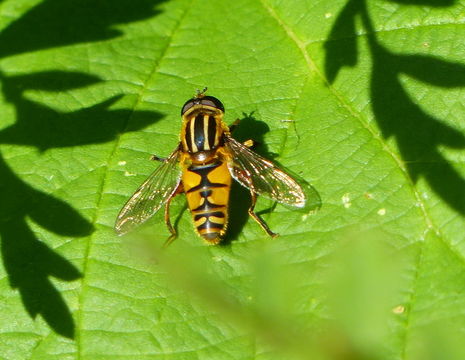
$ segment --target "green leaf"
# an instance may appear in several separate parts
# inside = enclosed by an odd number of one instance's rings
[[[456,0],[233,1],[73,0],[4,0],[0,4],[0,232],[2,260],[0,268],[0,359],[333,359],[463,359],[465,288],[465,124],[464,1]],[[240,117],[237,138],[258,140],[258,151],[312,184],[322,198],[322,208],[315,215],[259,200],[257,208],[272,230],[282,235],[271,240],[247,214],[249,198],[246,189],[234,186],[229,234],[222,246],[207,246],[196,235],[182,195],[174,199],[171,213],[180,237],[163,253],[159,248],[168,236],[161,212],[134,233],[119,238],[112,229],[120,207],[157,165],[149,160],[151,153],[166,157],[179,142],[180,106],[204,85],[225,104],[227,124]]]

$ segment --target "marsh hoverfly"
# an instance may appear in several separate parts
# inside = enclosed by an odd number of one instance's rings
[[[242,143],[231,137],[231,131],[223,120],[224,106],[217,98],[205,95],[205,89],[184,104],[181,111],[182,125],[179,144],[167,158],[152,157],[153,160],[161,161],[161,165],[154,171],[125,204],[118,216],[115,226],[116,232],[121,235],[126,233],[153,216],[164,204],[165,208],[165,222],[171,234],[165,245],[174,240],[177,234],[170,221],[169,209],[171,200],[178,194],[183,193],[187,196],[188,207],[192,215],[196,232],[210,244],[218,244],[226,232],[228,221],[228,208],[231,185],[233,179],[250,191],[251,201],[248,213],[262,228],[267,234],[273,237],[277,236],[254,211],[258,194],[278,202],[300,208],[306,205],[306,195],[301,186],[290,176],[278,168],[270,161],[260,156],[250,149],[253,144],[252,139]]]

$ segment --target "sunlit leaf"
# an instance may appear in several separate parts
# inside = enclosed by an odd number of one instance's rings
[[[465,291],[465,91],[464,1],[413,0],[259,1],[47,0],[4,0],[0,4],[0,232],[2,261],[0,267],[0,359],[329,359],[463,359]],[[167,157],[179,141],[180,106],[204,86],[225,104],[227,124],[242,118],[235,135],[241,140],[256,139],[256,151],[283,166],[318,190],[323,205],[317,213],[294,210],[260,198],[256,209],[279,237],[271,240],[247,214],[249,196],[241,186],[233,187],[229,235],[222,246],[206,246],[195,233],[182,195],[174,199],[171,214],[180,236],[165,252],[159,249],[169,235],[160,212],[138,230],[119,238],[112,229],[118,212],[137,187],[158,166],[149,156]]]

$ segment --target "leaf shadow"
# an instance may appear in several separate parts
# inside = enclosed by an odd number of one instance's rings
[[[67,46],[80,43],[109,40],[124,34],[115,25],[137,21],[153,17],[161,12],[155,8],[167,0],[82,0],[78,1],[72,0],[45,0],[12,23],[0,33],[0,58],[18,54],[62,46]]]
[[[98,83],[102,80],[94,76],[77,72],[51,71],[7,77],[0,73],[0,79],[3,85],[3,90],[6,101],[14,105],[16,109],[16,122],[10,126],[0,130],[0,144],[28,145],[36,147],[41,152],[49,149],[109,142],[123,132],[136,131],[144,128],[163,118],[161,113],[150,111],[135,111],[128,109],[122,109],[114,110],[110,109],[123,95],[117,95],[87,108],[69,112],[60,112],[45,105],[31,100],[24,96],[24,92],[28,90],[39,90],[60,92]]]
[[[35,189],[14,173],[4,157],[0,154],[0,230],[2,257],[11,288],[18,290],[27,313],[33,318],[40,314],[54,332],[68,338],[74,338],[75,326],[72,315],[63,297],[51,281],[50,276],[66,281],[74,281],[83,276],[75,265],[46,245],[39,234],[33,232],[29,226],[28,219],[34,222],[46,231],[72,238],[88,236],[94,231],[93,225],[71,206],[55,197]],[[150,111],[135,111],[131,109],[111,109],[124,94],[119,94],[87,108],[68,112],[58,111],[44,104],[27,98],[24,92],[31,90],[58,92],[81,88],[103,82],[101,78],[87,73],[51,70],[21,75],[6,75],[0,71],[1,90],[6,101],[12,105],[17,113],[15,123],[0,130],[0,144],[31,146],[42,152],[50,149],[104,143],[115,139],[126,132],[142,129],[161,119],[162,113]],[[71,0],[45,0],[12,23],[0,33],[0,58],[60,46],[111,39],[124,34],[115,25],[146,19],[159,13],[154,7],[167,0],[85,0],[78,2]]]
[[[465,149],[465,138],[464,134],[424,111],[407,92],[400,79],[401,75],[406,75],[432,85],[446,88],[465,87],[465,64],[452,62],[431,56],[398,54],[389,50],[379,42],[367,9],[365,0],[349,0],[338,16],[330,33],[330,37],[326,43],[325,73],[331,84],[342,66],[354,66],[357,61],[356,36],[354,23],[356,15],[360,17],[365,30],[372,63],[370,83],[370,93],[373,112],[384,139],[395,137],[400,154],[412,183],[416,183],[420,177],[424,178],[435,192],[453,209],[465,216],[465,180],[454,167],[440,152],[440,146],[458,149]],[[433,6],[450,6],[454,2],[435,0],[409,1],[391,0],[403,4],[417,4]]]
[[[74,326],[71,314],[62,297],[48,277],[52,276],[67,281],[72,281],[81,277],[81,273],[73,264],[57,253],[52,250],[33,233],[26,221],[28,217],[47,230],[63,236],[78,237],[89,235],[93,230],[92,224],[85,219],[74,209],[62,201],[54,197],[34,189],[17,177],[4,160],[0,156],[0,196],[2,200],[0,204],[0,230],[2,259],[9,278],[10,286],[14,289],[18,289],[23,303],[30,316],[34,318],[40,313],[44,319],[57,333],[69,338],[74,337]]]

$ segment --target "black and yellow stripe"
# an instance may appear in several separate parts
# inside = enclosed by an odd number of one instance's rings
[[[229,129],[223,122],[224,109],[220,101],[212,97],[201,96],[190,100],[185,104],[182,111],[183,125],[181,132],[181,141],[184,154],[181,162],[183,169],[181,181],[184,189],[197,233],[210,243],[217,244],[226,231],[228,220],[228,210],[229,196],[232,178],[228,168],[223,149],[223,133]]]
[[[194,224],[199,235],[211,243],[218,243],[223,235],[226,231],[228,216],[227,205],[229,201],[229,195],[231,180],[226,163],[218,160],[202,165],[191,165],[184,171],[182,179],[189,206],[194,220]]]
[[[220,139],[217,120],[213,114],[206,114],[201,112],[188,117],[185,126],[185,135],[182,140],[185,150],[190,153],[196,153],[202,151],[208,151],[216,149],[220,144]]]

